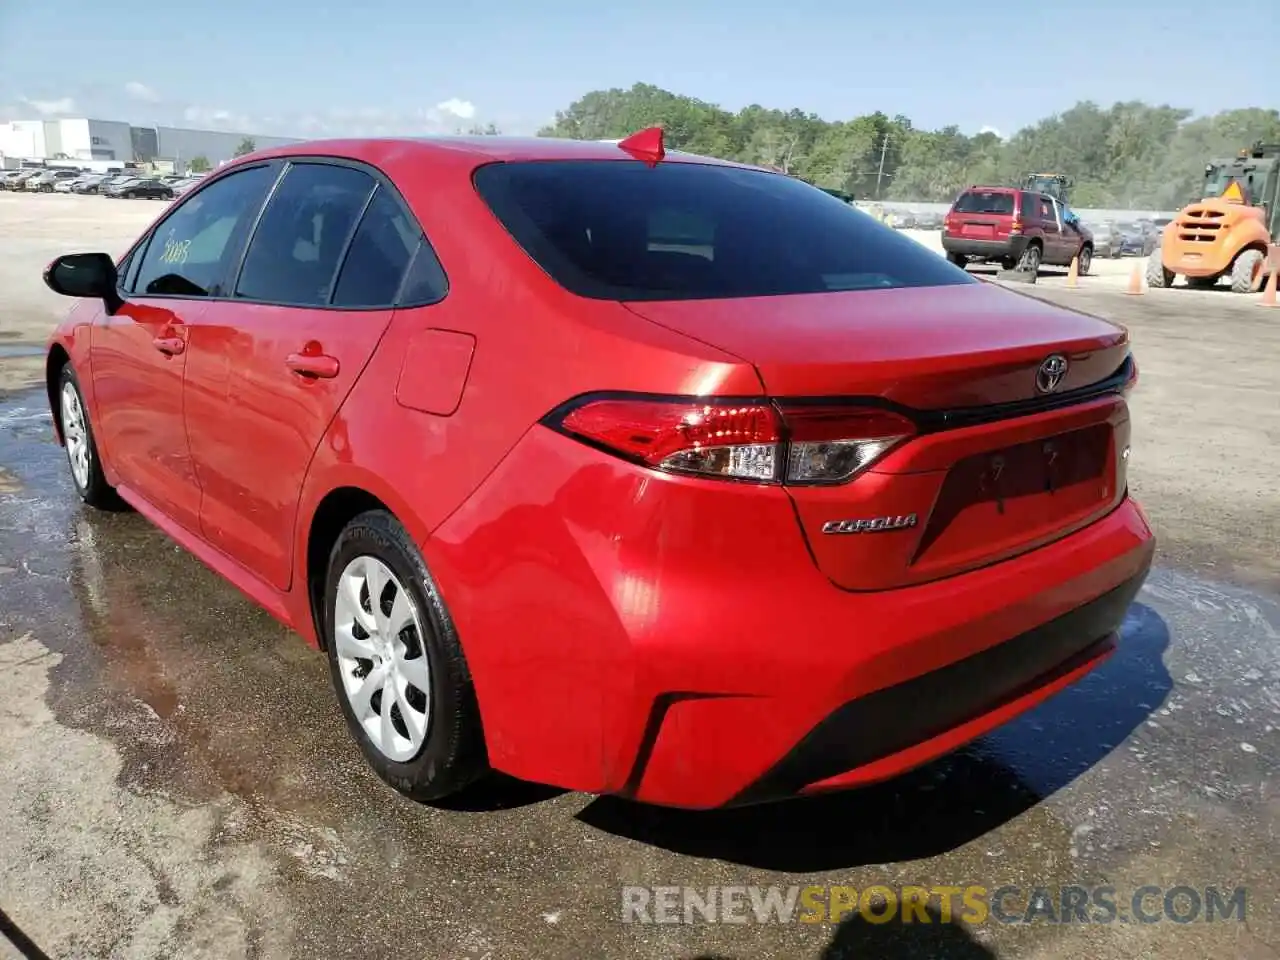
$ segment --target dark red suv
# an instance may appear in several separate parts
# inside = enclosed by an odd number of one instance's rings
[[[1036,274],[1041,264],[1066,266],[1078,255],[1078,270],[1081,275],[1088,273],[1093,253],[1093,235],[1066,206],[1052,196],[1008,187],[972,186],[959,196],[945,218],[942,241],[947,257],[952,263],[962,267],[969,261],[998,262],[1007,270],[1018,268]]]

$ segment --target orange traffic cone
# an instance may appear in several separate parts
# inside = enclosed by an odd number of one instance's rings
[[[1066,285],[1069,289],[1078,287],[1078,271],[1079,265],[1078,260],[1078,256],[1073,256],[1068,272]]]
[[[1280,305],[1277,301],[1277,278],[1280,274],[1280,270],[1272,269],[1267,278],[1262,298],[1258,304],[1262,306],[1273,307],[1279,307]]]
[[[1142,272],[1139,261],[1135,260],[1134,265],[1126,292],[1129,295],[1143,295],[1143,281]]]

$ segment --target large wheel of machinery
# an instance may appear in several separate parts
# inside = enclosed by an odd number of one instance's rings
[[[1146,273],[1146,279],[1149,286],[1153,288],[1163,288],[1172,286],[1175,276],[1174,272],[1164,269],[1160,256],[1153,256],[1148,258]]]
[[[1261,269],[1265,256],[1261,251],[1254,249],[1247,249],[1239,253],[1233,262],[1230,274],[1232,291],[1238,293],[1248,293],[1253,291],[1257,272]]]

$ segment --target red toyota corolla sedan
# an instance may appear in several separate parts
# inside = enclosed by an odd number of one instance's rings
[[[1104,660],[1153,559],[1153,535],[1126,482],[1134,363],[1123,328],[986,284],[817,188],[785,175],[672,152],[649,130],[618,144],[494,138],[315,142],[259,152],[223,167],[167,210],[116,265],[107,254],[69,254],[49,265],[47,285],[82,301],[51,338],[47,390],[77,492],[93,507],[120,498],[326,654],[351,733],[375,771],[401,792],[428,801],[456,792],[490,769],[562,787],[696,809],[757,802],[882,780],[951,750],[1048,698]]]

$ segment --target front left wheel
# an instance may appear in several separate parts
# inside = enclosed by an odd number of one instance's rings
[[[74,486],[79,497],[88,505],[103,509],[115,508],[119,503],[115,490],[108,483],[102,470],[93,430],[78,380],[71,366],[69,362],[62,367],[59,376],[58,412],[60,428]]]
[[[451,618],[416,546],[398,521],[384,510],[361,513],[343,530],[331,552],[324,594],[323,630],[332,679],[347,723],[365,758],[381,779],[403,794],[419,801],[436,801],[454,795],[483,776],[488,768],[480,716],[467,663]]]

